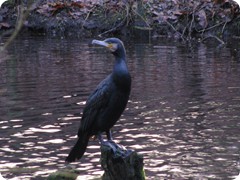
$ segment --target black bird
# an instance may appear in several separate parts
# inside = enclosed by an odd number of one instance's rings
[[[104,143],[101,133],[106,132],[107,137],[108,141],[112,141],[111,131],[110,130],[114,125],[120,117],[124,110],[128,101],[130,93],[131,87],[131,77],[128,70],[126,62],[126,54],[124,46],[121,40],[117,38],[108,38],[103,41],[95,40],[92,41],[92,44],[96,44],[101,45],[107,48],[113,54],[115,58],[115,62],[112,73],[105,78],[97,87],[95,91],[89,96],[84,109],[80,125],[78,132],[78,140],[66,159],[66,162],[72,162],[81,158],[83,155],[87,147],[89,139],[93,136],[98,136],[99,142]]]

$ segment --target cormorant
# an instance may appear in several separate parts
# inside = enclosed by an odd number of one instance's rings
[[[101,45],[107,48],[113,54],[115,58],[115,62],[112,73],[105,78],[97,87],[88,98],[84,109],[80,125],[78,132],[78,140],[66,159],[66,162],[72,162],[81,158],[83,155],[87,147],[89,139],[93,136],[98,136],[99,142],[104,143],[101,133],[106,132],[107,137],[108,141],[112,141],[111,131],[110,130],[114,125],[120,117],[125,108],[129,98],[131,87],[131,77],[128,70],[126,62],[126,54],[124,46],[121,40],[117,38],[108,38],[103,41],[95,40],[92,41],[92,44],[96,44]]]

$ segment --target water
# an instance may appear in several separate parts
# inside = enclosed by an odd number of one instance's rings
[[[148,179],[230,179],[239,174],[240,130],[240,69],[239,42],[233,42],[224,47],[219,47],[213,42],[209,44],[188,45],[164,40],[155,42],[149,42],[129,41],[125,43],[127,51],[128,64],[133,80],[131,96],[126,110],[120,120],[113,128],[113,136],[118,143],[135,150],[144,156],[145,171]],[[0,160],[0,172],[6,179],[45,179],[52,172],[65,167],[64,160],[75,141],[82,110],[89,94],[96,86],[112,69],[112,55],[101,47],[88,45],[91,40],[61,39],[53,39],[41,37],[23,37],[15,40],[7,50],[0,55]],[[100,154],[98,142],[92,140],[82,160],[72,164],[79,170],[82,178],[88,178],[99,177],[102,173],[99,161]]]

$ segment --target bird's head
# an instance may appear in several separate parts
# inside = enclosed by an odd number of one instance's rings
[[[120,57],[125,57],[125,49],[123,43],[120,39],[116,38],[108,38],[102,41],[98,40],[94,40],[93,39],[92,44],[97,44],[105,47],[111,51],[115,56]]]

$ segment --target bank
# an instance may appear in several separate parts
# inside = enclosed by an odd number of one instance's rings
[[[82,1],[48,1],[44,0],[34,1],[18,1],[8,0],[2,6],[0,12],[0,30],[1,36],[9,36],[17,29],[29,33],[40,34],[50,36],[59,36],[63,37],[68,36],[80,38],[86,38],[94,36],[115,36],[119,35],[129,37],[136,37],[157,38],[163,36],[185,41],[194,40],[205,40],[212,37],[221,43],[225,39],[230,37],[236,38],[240,38],[240,10],[237,3],[229,0],[217,0],[211,1],[207,0],[193,1],[177,0],[156,1],[158,0],[146,1],[145,0],[139,1],[134,0],[122,1],[102,1],[98,0],[92,1],[88,0]]]

